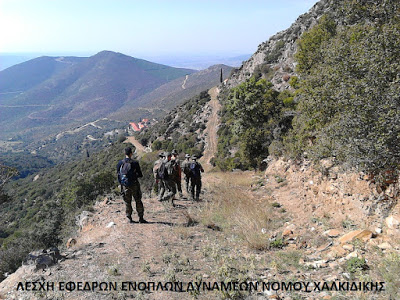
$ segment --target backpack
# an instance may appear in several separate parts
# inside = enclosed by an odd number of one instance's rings
[[[157,175],[158,179],[166,179],[168,178],[168,174],[166,164],[166,162],[162,161],[157,171]]]
[[[158,171],[162,163],[162,160],[160,159],[156,161],[153,167],[153,172],[155,180],[156,179],[160,179],[158,175]]]
[[[129,161],[123,160],[121,166],[119,170],[119,175],[120,181],[122,185],[127,187],[132,185],[134,181],[134,179],[132,175],[132,168],[131,161]]]
[[[182,167],[184,173],[186,176],[190,176],[191,171],[190,170],[190,163],[188,162],[184,162],[183,167],[183,169]]]
[[[171,163],[172,165],[171,175],[173,175],[175,177],[180,177],[180,167],[179,162],[175,161]]]
[[[196,162],[191,162],[189,168],[190,168],[190,172],[191,176],[194,176],[192,177],[197,178],[201,176],[201,174],[200,165]]]

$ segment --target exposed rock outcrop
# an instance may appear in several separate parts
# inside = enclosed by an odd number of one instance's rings
[[[281,91],[290,87],[288,81],[291,76],[295,75],[295,62],[293,57],[297,50],[297,40],[302,34],[316,24],[317,20],[329,9],[329,0],[322,0],[317,3],[306,13],[300,16],[289,28],[274,35],[267,41],[259,45],[257,50],[249,60],[245,61],[241,67],[234,72],[227,82],[226,86],[230,88],[234,87],[251,77],[254,73],[259,71],[263,68],[267,68],[273,73],[271,81],[276,89]]]
[[[35,265],[36,269],[37,270],[41,269],[45,269],[51,266],[56,264],[62,257],[58,248],[55,247],[50,249],[37,251],[30,253],[29,254],[24,262],[24,265]]]

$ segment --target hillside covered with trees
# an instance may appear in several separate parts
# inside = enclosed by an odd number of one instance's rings
[[[283,155],[296,159],[309,158],[315,161],[332,156],[336,163],[348,168],[353,168],[375,174],[383,174],[386,170],[395,171],[400,163],[399,135],[400,131],[399,106],[400,86],[399,82],[400,66],[400,21],[399,17],[400,5],[397,1],[388,0],[375,2],[358,0],[354,1],[331,1],[330,8],[319,19],[316,25],[302,35],[297,44],[299,49],[295,55],[296,67],[296,75],[288,79],[290,88],[280,93],[272,90],[270,85],[258,77],[268,78],[268,74],[260,72],[233,89],[224,92],[221,101],[224,107],[222,114],[223,123],[219,132],[220,142],[217,164],[223,169],[256,167],[268,155]]]

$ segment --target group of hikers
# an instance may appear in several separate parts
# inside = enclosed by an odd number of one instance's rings
[[[174,198],[178,192],[180,200],[184,198],[182,191],[182,172],[184,177],[186,191],[193,201],[199,201],[201,189],[201,174],[204,170],[200,163],[197,161],[198,157],[194,155],[185,154],[185,158],[181,163],[177,151],[173,150],[172,152],[163,152],[159,153],[159,159],[155,161],[153,168],[153,173],[158,193],[158,201],[169,201],[174,207]],[[128,147],[125,150],[125,158],[117,163],[117,168],[118,180],[120,184],[122,193],[126,208],[126,216],[131,223],[133,223],[132,216],[133,209],[132,206],[132,198],[135,200],[137,213],[139,217],[139,223],[148,223],[144,218],[144,207],[141,199],[142,195],[138,179],[143,176],[138,160],[132,159],[133,155],[132,148]]]
[[[172,205],[175,196],[178,192],[180,198],[183,198],[182,187],[181,180],[182,182],[182,173],[183,173],[186,186],[186,192],[191,195],[192,200],[199,201],[199,197],[201,189],[201,172],[205,172],[198,160],[196,155],[191,156],[188,154],[185,155],[185,160],[181,163],[179,159],[177,151],[173,150],[172,152],[162,152],[159,154],[159,158],[154,164],[153,171],[154,177],[156,181],[158,193],[158,201],[170,201]]]

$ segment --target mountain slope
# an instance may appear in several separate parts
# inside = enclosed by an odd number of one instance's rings
[[[41,127],[56,124],[67,124],[92,120],[102,117],[119,108],[127,101],[141,96],[167,82],[194,72],[188,69],[179,69],[157,64],[134,58],[118,53],[103,51],[76,64],[72,64],[58,72],[47,72],[47,78],[43,75],[43,80],[36,80],[36,82],[27,84],[24,92],[2,102],[4,114],[0,115],[0,125],[4,128],[3,134],[7,133],[11,134],[17,131],[23,131],[27,128]],[[5,80],[3,84],[4,91],[14,91],[19,86],[9,81]],[[0,77],[10,74],[9,69],[0,73]],[[19,67],[17,74],[24,71],[23,67]],[[53,58],[53,62],[61,59]],[[49,64],[48,58],[45,63]]]
[[[6,94],[14,94],[13,97],[20,92],[24,92],[34,87],[70,67],[86,60],[86,58],[74,57],[50,57],[45,56],[33,59],[26,62],[15,65],[0,72],[0,104],[2,104],[2,99],[6,98]]]
[[[274,84],[274,88],[280,91],[289,88],[288,79],[295,74],[295,65],[294,54],[297,50],[297,41],[302,34],[315,25],[317,21],[322,15],[330,10],[332,5],[329,0],[322,0],[317,3],[306,13],[302,15],[287,29],[277,33],[267,41],[259,45],[257,51],[234,72],[228,81],[227,86],[231,88],[236,86],[248,79],[255,74],[263,75]]]
[[[167,111],[181,104],[185,101],[214,86],[220,83],[220,73],[222,68],[223,79],[226,79],[229,75],[232,69],[231,67],[223,65],[215,65],[208,68],[172,81],[165,84],[139,98],[128,101],[114,114],[111,115],[112,118],[130,120],[133,118],[146,117],[158,117],[162,112]],[[137,111],[139,106],[142,110]],[[157,111],[153,109],[157,107]]]
[[[202,156],[205,144],[205,139],[204,130],[212,109],[209,104],[211,97],[207,91],[203,91],[175,108],[167,114],[158,122],[152,126],[143,130],[135,135],[137,139],[143,146],[149,146],[154,150],[158,150],[171,151],[175,149],[180,153],[187,153]]]
[[[228,156],[231,161],[223,168],[228,169],[233,167],[248,168],[245,164],[247,159],[259,164],[270,154],[298,159],[311,158],[316,162],[329,157],[335,157],[335,163],[346,169],[352,168],[371,174],[383,182],[392,180],[397,176],[400,159],[399,137],[400,127],[399,111],[400,35],[399,16],[400,6],[398,1],[392,0],[379,1],[347,0],[322,0],[307,13],[302,16],[288,29],[279,33],[261,45],[255,54],[228,81],[227,88],[235,87],[234,92],[226,90],[224,102],[225,122],[220,131],[220,158],[226,162]],[[259,77],[272,81],[274,90],[283,91],[268,106],[263,105],[258,109],[253,109],[272,94],[259,90],[263,84]],[[269,114],[266,107],[280,108]],[[263,125],[248,120],[262,120],[266,121]],[[264,109],[264,116],[258,113]],[[278,122],[272,127],[274,119]]]

